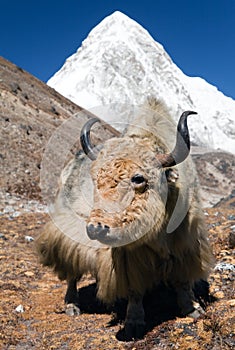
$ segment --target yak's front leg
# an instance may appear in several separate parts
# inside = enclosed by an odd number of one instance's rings
[[[199,317],[204,314],[204,311],[200,305],[195,299],[195,296],[190,284],[191,283],[181,283],[176,286],[177,298],[178,305],[180,309],[182,316],[189,316],[195,318],[195,319]]]
[[[67,280],[67,289],[65,297],[65,313],[70,316],[79,315],[80,313],[78,296],[77,285],[77,280],[75,279],[71,279]]]
[[[128,339],[131,339],[142,338],[144,334],[145,328],[145,319],[144,321],[145,315],[143,305],[143,297],[132,292],[129,295],[128,303],[127,308],[127,312],[125,322],[125,334]]]

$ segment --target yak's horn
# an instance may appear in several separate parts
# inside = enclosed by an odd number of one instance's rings
[[[176,143],[174,148],[172,152],[168,154],[158,154],[157,157],[158,160],[161,164],[163,168],[168,167],[170,167],[178,164],[182,162],[186,159],[189,154],[190,150],[190,139],[189,132],[187,124],[187,117],[192,114],[197,114],[196,112],[192,111],[186,111],[184,112],[183,112],[179,120],[177,128],[177,132]]]
[[[83,127],[80,134],[80,141],[82,148],[84,152],[91,160],[95,160],[97,157],[97,152],[95,152],[94,148],[91,143],[90,136],[90,132],[91,128],[95,123],[101,121],[97,118],[92,118],[87,121]]]

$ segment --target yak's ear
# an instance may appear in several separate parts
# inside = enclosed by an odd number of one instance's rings
[[[173,183],[177,182],[178,178],[179,178],[179,174],[177,168],[167,168],[165,171],[166,178],[168,183]]]
[[[187,117],[192,114],[197,114],[196,112],[190,111],[186,111],[184,112],[183,112],[180,118],[177,126],[177,130],[176,143],[174,148],[172,152],[168,154],[158,154],[156,157],[157,159],[160,163],[163,168],[170,167],[171,167],[178,164],[182,162],[186,159],[189,154],[190,150],[190,139],[189,132],[187,124]]]
[[[80,134],[80,141],[82,148],[84,152],[91,160],[95,160],[97,157],[97,152],[95,152],[94,148],[91,143],[90,136],[90,132],[91,128],[96,122],[100,122],[101,121],[97,118],[92,118],[87,121],[83,127]]]

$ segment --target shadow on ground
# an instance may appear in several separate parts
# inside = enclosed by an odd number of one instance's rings
[[[176,298],[176,294],[173,288],[167,287],[161,284],[152,291],[146,294],[143,301],[145,312],[146,329],[144,335],[150,331],[156,326],[166,321],[172,320],[180,316],[180,311],[177,305]],[[79,289],[79,307],[82,313],[95,314],[112,314],[113,317],[108,326],[112,327],[124,323],[127,305],[127,300],[119,300],[112,306],[107,306],[100,302],[96,297],[96,284],[94,283]],[[204,281],[200,281],[196,285],[194,289],[195,296],[200,304],[204,308],[210,303],[214,302],[216,299],[209,294],[209,287],[208,283]],[[124,327],[116,333],[116,338],[121,341],[130,341],[125,337]]]

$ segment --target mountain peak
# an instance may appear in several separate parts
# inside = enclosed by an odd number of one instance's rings
[[[104,41],[108,40],[117,42],[118,41],[124,42],[128,42],[130,37],[136,36],[136,40],[140,36],[145,38],[141,40],[151,41],[152,39],[148,32],[139,24],[134,20],[129,17],[123,13],[119,11],[115,11],[110,15],[104,18],[96,27],[92,29],[87,38],[83,43],[84,44],[88,40],[90,44],[93,40],[93,37],[95,41]]]
[[[174,118],[178,119],[183,110],[196,110],[199,116],[191,122],[191,133],[193,142],[211,148],[220,148],[228,151],[235,152],[235,122],[234,118],[235,112],[235,101],[225,96],[214,87],[202,79],[188,77],[176,66],[162,46],[152,38],[146,29],[120,11],[116,11],[109,16],[102,20],[90,33],[76,53],[69,57],[61,69],[48,81],[49,85],[74,102],[85,108],[114,104],[142,104],[147,95],[153,95],[165,102]],[[119,117],[125,123],[131,122],[131,115],[124,113]],[[112,124],[112,117],[99,116]]]
[[[132,24],[139,25],[137,22],[132,19],[122,12],[121,12],[117,10],[108,16],[103,19],[97,27],[106,24],[113,25],[117,24],[121,24],[125,27],[129,25],[134,25]]]
[[[118,10],[115,11],[104,19],[108,20],[107,21],[111,20],[120,21],[128,21],[128,22],[132,21],[127,15],[122,12]]]

